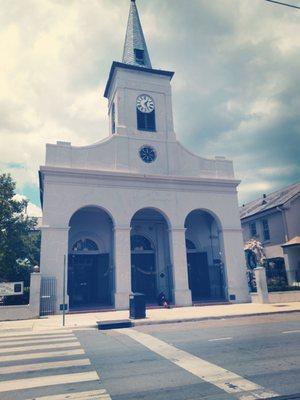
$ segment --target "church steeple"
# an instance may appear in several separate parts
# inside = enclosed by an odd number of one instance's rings
[[[126,64],[148,68],[152,69],[152,67],[143,32],[135,0],[131,0],[131,2],[128,21],[125,41],[122,62]]]

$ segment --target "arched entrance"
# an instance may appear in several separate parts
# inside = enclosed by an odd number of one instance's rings
[[[113,278],[112,261],[113,237],[113,224],[109,215],[104,211],[96,207],[86,207],[77,211],[72,217],[70,221],[69,244],[68,273],[68,283],[69,309],[88,309],[112,305]]]
[[[199,210],[194,210],[187,216],[185,221],[186,235],[186,245],[188,272],[189,287],[191,291],[193,301],[216,301],[225,299],[225,282],[224,267],[221,255],[220,230],[217,219],[207,211]]]
[[[170,259],[168,224],[165,217],[158,211],[154,209],[147,208],[138,211],[131,220],[131,277],[132,291],[145,294],[147,303],[150,304],[157,304],[158,296],[162,291],[171,302],[172,300],[172,275]]]
[[[145,294],[147,301],[154,303],[156,300],[157,295],[156,268],[156,262],[155,251],[151,243],[148,239],[143,236],[139,235],[132,235],[131,238],[131,254],[132,276],[131,274],[132,290],[134,292],[139,292]]]

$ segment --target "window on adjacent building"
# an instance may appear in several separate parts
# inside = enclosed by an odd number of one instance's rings
[[[262,221],[263,233],[263,237],[265,241],[270,240],[270,235],[268,221],[269,220],[265,219]]]
[[[134,49],[135,59],[135,61],[139,64],[144,64],[144,50],[138,49]]]
[[[252,237],[258,236],[257,235],[256,223],[254,222],[251,222],[249,225],[251,238]]]

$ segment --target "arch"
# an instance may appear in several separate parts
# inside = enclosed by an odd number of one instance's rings
[[[131,252],[142,252],[149,251],[153,252],[154,250],[154,248],[153,244],[150,239],[149,239],[143,235],[131,235]]]
[[[186,249],[189,250],[196,250],[196,246],[192,240],[186,238],[185,242],[186,244]]]
[[[113,221],[109,213],[105,211],[102,207],[94,206],[87,206],[79,209],[71,216],[69,223],[70,227],[69,234],[68,281],[69,304],[71,309],[88,309],[112,305],[113,297],[114,278],[113,259],[114,236],[113,231]]]
[[[189,287],[192,293],[192,297],[193,301],[212,301],[223,300],[227,298],[226,287],[226,276],[224,263],[222,258],[223,240],[221,233],[222,227],[220,220],[216,214],[210,210],[199,208],[189,212],[185,219],[184,225],[186,229],[186,249],[188,269],[188,273]],[[201,243],[201,250],[195,246],[195,243]]]
[[[97,252],[100,253],[106,253],[108,250],[103,241],[101,237],[94,232],[88,231],[79,231],[75,233],[71,232],[69,236],[69,253],[71,253],[75,250],[73,250],[73,246],[77,241],[86,239],[90,240],[94,242],[98,248]]]
[[[213,211],[209,209],[205,208],[195,208],[191,210],[186,214],[186,215],[184,224],[186,224],[187,219],[190,215],[194,213],[201,212],[209,214],[216,222],[220,231],[222,231],[222,225],[221,220],[217,214]]]
[[[130,225],[132,221],[136,216],[136,215],[145,211],[146,210],[153,211],[156,213],[161,215],[166,222],[168,226],[168,229],[171,229],[171,224],[170,219],[166,212],[157,207],[151,206],[145,206],[137,209],[131,214],[130,223]]]
[[[89,209],[99,210],[107,214],[110,218],[114,227],[116,226],[114,218],[112,212],[108,209],[102,206],[94,204],[86,204],[88,205],[84,205],[78,208],[74,211],[69,219],[69,227],[73,217],[78,213],[85,210],[91,210]]]
[[[133,215],[130,223],[131,227],[131,275],[132,291],[136,291],[145,294],[147,303],[157,304],[158,295],[163,292],[168,300],[172,300],[172,276],[170,256],[169,233],[169,221],[163,212],[154,207],[148,207],[137,210]]]
[[[76,252],[79,251],[84,252],[84,251],[88,252],[95,251],[99,251],[99,249],[96,243],[92,240],[88,238],[84,238],[76,241],[72,246],[72,251]]]

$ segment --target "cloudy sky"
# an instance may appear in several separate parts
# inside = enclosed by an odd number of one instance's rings
[[[299,180],[300,162],[300,10],[273,4],[264,0],[137,0],[152,63],[155,68],[174,70],[173,93],[175,124],[178,139],[188,148],[204,157],[220,155],[233,159],[237,177],[242,180],[239,190],[240,204]],[[75,145],[91,144],[108,135],[107,106],[103,93],[111,62],[121,58],[130,0],[0,0],[0,133],[1,137],[0,156],[0,171],[10,172],[17,181],[19,195],[26,195],[31,201],[30,211],[35,214],[39,213],[38,168],[44,161],[46,142],[54,143],[58,140],[70,141]],[[300,0],[289,0],[292,4],[300,5]]]

